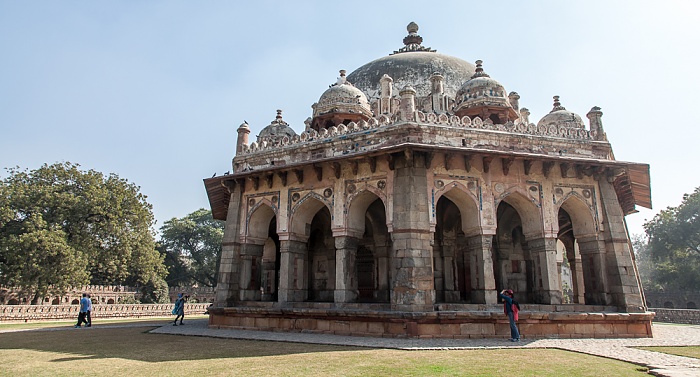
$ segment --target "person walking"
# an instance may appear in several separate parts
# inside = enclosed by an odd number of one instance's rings
[[[87,300],[86,319],[87,319],[86,323],[87,323],[86,327],[91,327],[91,319],[92,305],[91,294],[87,294]]]
[[[81,298],[79,302],[80,306],[79,310],[78,321],[76,325],[73,327],[77,328],[80,328],[83,322],[87,324],[86,317],[88,305],[88,301],[87,294],[83,293]]]
[[[510,326],[511,334],[511,342],[520,342],[520,334],[516,323],[518,319],[519,305],[514,299],[514,295],[511,289],[500,291],[499,296],[503,300],[504,304],[504,312],[508,317]]]
[[[183,293],[179,293],[173,309],[172,314],[176,315],[173,325],[173,326],[177,326],[178,318],[180,319],[180,325],[185,325],[183,324],[184,314],[184,305],[188,297],[187,295],[183,297]]]

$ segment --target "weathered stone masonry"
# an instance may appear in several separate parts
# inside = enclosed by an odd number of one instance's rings
[[[591,125],[587,130],[579,116],[565,109],[556,95],[552,111],[536,124],[529,123],[529,110],[519,107],[520,96],[486,75],[480,60],[475,65],[425,49],[412,22],[403,49],[340,77],[320,98],[299,136],[283,119],[281,111],[251,144],[248,124],[239,126],[232,174],[204,179],[215,218],[226,220],[220,278],[210,324],[216,326],[394,336],[506,336],[507,325],[497,303],[496,290],[513,289],[519,302],[537,313],[525,314],[521,325],[537,336],[649,336],[652,315],[646,311],[623,218],[638,205],[650,207],[648,165],[616,161],[603,129],[600,109],[595,107],[587,114]]]

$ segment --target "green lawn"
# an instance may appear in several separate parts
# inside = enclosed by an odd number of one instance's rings
[[[637,347],[637,348],[651,351],[664,353],[681,356],[696,358],[700,359],[700,346],[678,346],[676,347]]]
[[[250,341],[146,333],[154,327],[103,328],[75,329],[65,327],[54,331],[13,332],[0,334],[0,376],[30,375],[34,376],[131,375],[193,375],[336,376],[459,376],[508,376],[600,376],[602,370],[607,375],[645,377],[644,369],[632,364],[553,349],[454,350],[450,351],[408,351],[272,342]]]

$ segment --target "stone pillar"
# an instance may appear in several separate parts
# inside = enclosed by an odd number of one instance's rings
[[[240,300],[246,301],[261,300],[260,284],[260,269],[263,252],[263,245],[246,244],[241,247],[241,261],[240,278],[239,282],[240,286]]]
[[[572,302],[582,304],[586,303],[584,294],[585,290],[585,284],[584,273],[582,264],[582,260],[580,257],[576,257],[576,258],[569,262],[572,276],[572,280],[574,296],[572,298]]]
[[[467,245],[470,261],[471,288],[472,287],[471,295],[473,303],[492,304],[497,304],[496,288],[493,265],[492,249],[493,235],[485,235],[481,234],[467,238]]]
[[[443,113],[447,111],[447,104],[446,97],[444,94],[444,76],[437,72],[436,72],[430,77],[431,83],[431,96],[432,110],[439,113]]]
[[[393,79],[385,73],[380,80],[380,89],[379,114],[393,114],[392,101]]]
[[[535,303],[546,304],[561,304],[562,300],[561,288],[559,284],[559,271],[557,270],[556,249],[557,238],[544,237],[527,241],[534,264],[535,283],[534,292],[534,297]]]
[[[516,112],[519,111],[519,99],[521,98],[519,94],[516,92],[510,92],[508,98],[509,98],[509,102],[510,104]]]
[[[376,299],[381,302],[388,302],[390,298],[390,289],[389,285],[390,277],[390,259],[388,255],[387,239],[383,236],[376,236],[377,241],[377,245],[375,249],[377,256],[377,294]]]
[[[240,125],[237,131],[238,135],[236,149],[236,155],[239,155],[242,151],[243,145],[247,146],[248,144],[248,140],[250,132],[250,129],[247,123],[247,122],[244,121],[244,123]]]
[[[261,301],[271,301],[273,298],[273,296],[277,290],[276,281],[276,270],[274,261],[267,261],[262,263],[261,268],[262,268],[261,283]]]
[[[307,268],[307,243],[302,241],[292,240],[280,240],[280,251],[281,255],[280,266],[280,285],[278,295],[278,300],[280,303],[291,302],[301,302],[306,300],[308,296],[306,266]]]
[[[578,238],[577,241],[581,258],[581,272],[585,289],[584,298],[586,305],[612,305],[611,298],[608,292],[609,291],[607,279],[605,253],[605,243],[594,237]]]
[[[398,155],[395,160],[393,201],[393,229],[392,234],[396,274],[393,278],[393,283],[391,299],[392,309],[402,311],[434,311],[435,296],[433,276],[432,251],[433,234],[430,229],[427,179],[424,155],[412,153],[408,151],[404,154]]]
[[[216,293],[214,305],[218,307],[233,306],[238,299],[238,294],[239,286],[237,277],[239,272],[240,254],[239,230],[240,224],[239,216],[243,207],[241,203],[243,190],[240,184],[231,184],[231,193],[222,243],[222,251],[216,289]]]
[[[408,86],[399,92],[401,98],[400,103],[400,114],[401,120],[406,121],[411,121],[415,120],[415,109],[416,111],[415,103],[415,99],[416,91],[410,86]]]
[[[602,120],[602,116],[603,114],[600,107],[594,106],[586,115],[589,120],[589,128],[591,132],[595,132],[594,139],[603,141],[607,140],[603,127]]]
[[[613,303],[621,310],[628,312],[641,312],[646,311],[642,296],[641,287],[637,278],[635,262],[633,258],[623,212],[612,183],[602,178],[599,182],[601,201],[604,217],[604,229],[603,236],[605,243],[607,273],[609,281],[609,291],[612,296]]]
[[[355,238],[347,236],[335,236],[336,260],[335,289],[334,294],[334,301],[337,303],[347,303],[356,301],[359,294],[356,267],[356,258],[359,240]]]

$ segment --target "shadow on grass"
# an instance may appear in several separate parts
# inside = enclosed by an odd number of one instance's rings
[[[240,358],[326,352],[365,350],[368,348],[260,341],[181,336],[148,333],[154,326],[139,327],[75,329],[61,331],[30,331],[5,333],[0,336],[0,350],[27,350],[60,353],[60,357],[50,360],[59,363],[80,360],[111,358],[127,359],[148,362],[156,362],[186,360],[198,360],[224,358]]]

